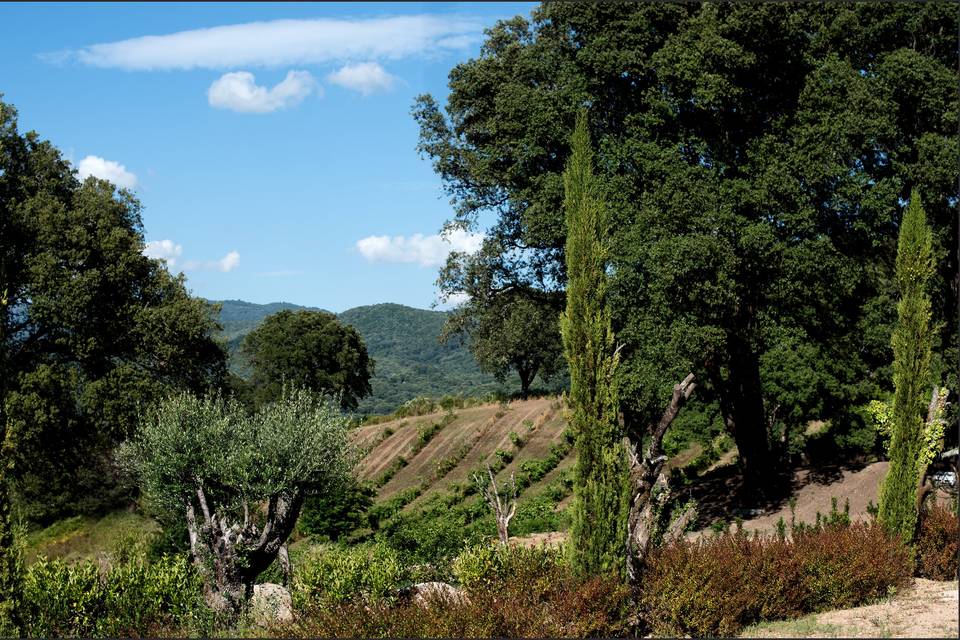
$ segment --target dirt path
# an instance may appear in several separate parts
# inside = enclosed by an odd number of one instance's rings
[[[806,637],[858,637],[957,638],[960,633],[960,623],[958,619],[958,583],[934,581],[918,578],[911,587],[882,603],[843,610],[836,610],[808,616],[795,620],[756,625],[745,630],[742,636],[763,638]]]

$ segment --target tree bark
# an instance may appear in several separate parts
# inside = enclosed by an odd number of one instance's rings
[[[487,464],[487,472],[489,479],[489,483],[484,482],[479,475],[474,474],[473,478],[494,514],[498,532],[499,543],[505,547],[509,540],[509,523],[516,511],[517,490],[514,475],[510,475],[509,503],[505,504],[501,499],[491,467]]]
[[[517,369],[521,384],[521,397],[527,398],[529,391],[529,389],[536,375],[539,365],[536,363],[531,363],[526,366],[518,365]]]
[[[278,557],[283,569],[285,582],[289,583],[290,565],[285,543],[291,533],[303,504],[303,495],[298,492],[290,496],[272,496],[269,500],[262,530],[252,519],[248,508],[244,513],[243,522],[230,522],[227,517],[212,509],[201,484],[197,481],[195,496],[203,521],[198,521],[196,508],[192,502],[186,505],[186,518],[193,560],[204,579],[204,596],[207,603],[213,610],[230,615],[236,615],[252,595],[255,579]]]
[[[692,372],[682,381],[674,386],[671,400],[657,425],[651,431],[651,438],[645,454],[640,454],[642,434],[628,429],[629,436],[626,442],[630,464],[630,508],[628,517],[626,554],[627,578],[632,583],[638,581],[643,561],[650,547],[662,511],[669,497],[669,487],[662,469],[668,457],[663,453],[662,444],[663,437],[682,406],[696,388]],[[693,515],[688,513],[683,518],[688,519]],[[687,520],[680,525],[681,531]]]
[[[728,429],[737,445],[740,469],[743,475],[745,495],[749,500],[762,500],[767,492],[773,473],[772,457],[763,400],[758,356],[740,338],[734,337],[731,341],[731,357],[726,380],[720,380],[718,375],[714,381],[718,390],[721,410]]]

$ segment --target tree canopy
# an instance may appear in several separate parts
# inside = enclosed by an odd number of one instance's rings
[[[513,288],[535,297],[561,290],[565,282],[562,172],[577,111],[589,105],[599,178],[611,209],[611,299],[615,331],[622,342],[621,405],[629,422],[649,425],[669,394],[673,382],[692,370],[701,382],[701,400],[713,403],[736,442],[747,482],[759,494],[773,471],[773,436],[814,419],[834,420],[838,430],[857,423],[850,411],[889,385],[892,271],[898,213],[916,186],[926,195],[937,265],[935,317],[944,320],[938,346],[957,352],[957,320],[945,311],[955,307],[958,292],[956,167],[960,148],[957,138],[956,11],[946,5],[737,3],[704,4],[546,2],[528,20],[518,16],[489,29],[479,57],[454,67],[445,110],[429,94],[418,98],[413,113],[420,126],[420,151],[432,159],[455,206],[454,226],[473,227],[490,211],[497,219],[483,246],[485,282],[490,291]],[[476,259],[454,254],[450,261],[466,266]],[[459,282],[441,278],[441,286],[453,294]]]
[[[144,423],[138,435],[121,449],[121,460],[136,475],[145,496],[158,511],[186,518],[194,560],[206,579],[208,602],[217,609],[235,610],[250,596],[254,579],[271,564],[292,531],[306,496],[335,494],[345,489],[354,462],[347,433],[348,420],[335,405],[309,391],[285,388],[279,399],[263,406],[251,417],[237,401],[212,395],[200,399],[186,392],[169,397]]]
[[[134,431],[139,411],[175,388],[200,392],[221,383],[226,370],[224,350],[211,336],[217,327],[214,307],[187,294],[183,278],[170,275],[161,262],[145,257],[140,204],[132,193],[93,177],[80,182],[71,166],[54,146],[34,132],[19,133],[15,108],[0,101],[0,371],[0,423],[6,432],[16,499],[22,516],[40,520],[108,505],[116,488],[110,462],[110,449]]]
[[[291,385],[319,392],[328,392],[338,396],[342,407],[355,410],[359,400],[371,392],[370,380],[374,370],[374,361],[369,358],[363,340],[353,327],[341,324],[332,313],[318,311],[297,311],[283,310],[268,317],[244,339],[242,349],[249,360],[253,371],[251,381],[256,402],[260,405],[280,398],[284,385]]]

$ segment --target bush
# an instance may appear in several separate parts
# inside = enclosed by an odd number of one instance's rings
[[[742,531],[689,542],[683,540],[655,550],[648,559],[640,601],[642,614],[656,632],[677,635],[734,635],[743,627],[756,622],[794,617],[827,609],[858,606],[889,594],[890,590],[905,585],[912,572],[909,550],[899,540],[889,537],[878,524],[828,525],[795,530],[793,540],[772,536],[749,536]]]
[[[367,603],[392,599],[407,577],[407,570],[396,551],[385,545],[376,543],[349,547],[330,547],[313,552],[300,562],[295,571],[294,582],[294,600],[299,608],[358,600]]]
[[[491,587],[510,578],[527,572],[548,578],[565,566],[565,557],[560,547],[544,547],[530,548],[506,546],[498,544],[481,544],[467,547],[457,556],[452,565],[453,576],[457,582],[469,591]]]
[[[380,488],[389,482],[399,470],[407,466],[408,462],[405,456],[399,456],[392,461],[388,468],[381,473],[374,481],[373,485],[377,488]]]
[[[366,606],[351,603],[331,608],[314,607],[304,612],[293,632],[303,636],[346,637],[588,637],[623,635],[625,630],[621,622],[627,613],[630,591],[614,580],[598,578],[579,580],[572,575],[556,549],[500,549],[484,546],[465,550],[457,560],[458,571],[468,585],[465,598],[435,596],[428,599],[429,606],[423,607],[411,602],[393,604],[383,603]]]
[[[107,636],[156,635],[159,629],[195,629],[210,616],[202,600],[202,580],[184,556],[166,556],[153,563],[136,560],[118,563],[104,573],[92,560],[69,565],[61,560],[51,560],[41,557],[27,569],[24,582],[23,603],[24,634],[28,636]]]
[[[920,527],[916,548],[917,576],[936,580],[958,580],[958,549],[960,549],[960,526],[955,512],[948,507],[938,504],[934,504],[921,512]]]
[[[437,404],[431,398],[425,397],[417,397],[406,402],[392,414],[397,418],[412,417],[428,414],[437,410]]]
[[[298,529],[320,540],[336,542],[355,530],[369,525],[368,513],[372,506],[377,492],[371,487],[352,478],[347,484],[337,491],[324,495],[307,496],[298,523]]]

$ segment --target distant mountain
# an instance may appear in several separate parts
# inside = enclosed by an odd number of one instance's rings
[[[446,317],[446,312],[410,308],[399,304],[385,303],[350,309],[338,315],[339,320],[355,327],[363,338],[369,354],[375,361],[375,374],[371,381],[372,395],[360,402],[358,412],[373,414],[389,413],[407,400],[422,395],[437,397],[449,394],[479,395],[498,390],[508,390],[491,376],[481,372],[467,348],[452,341],[443,346],[437,340]],[[229,354],[231,371],[242,377],[249,377],[249,365],[238,352],[243,338],[268,316],[281,310],[321,310],[287,303],[256,304],[238,300],[214,301],[221,305],[220,319]]]

